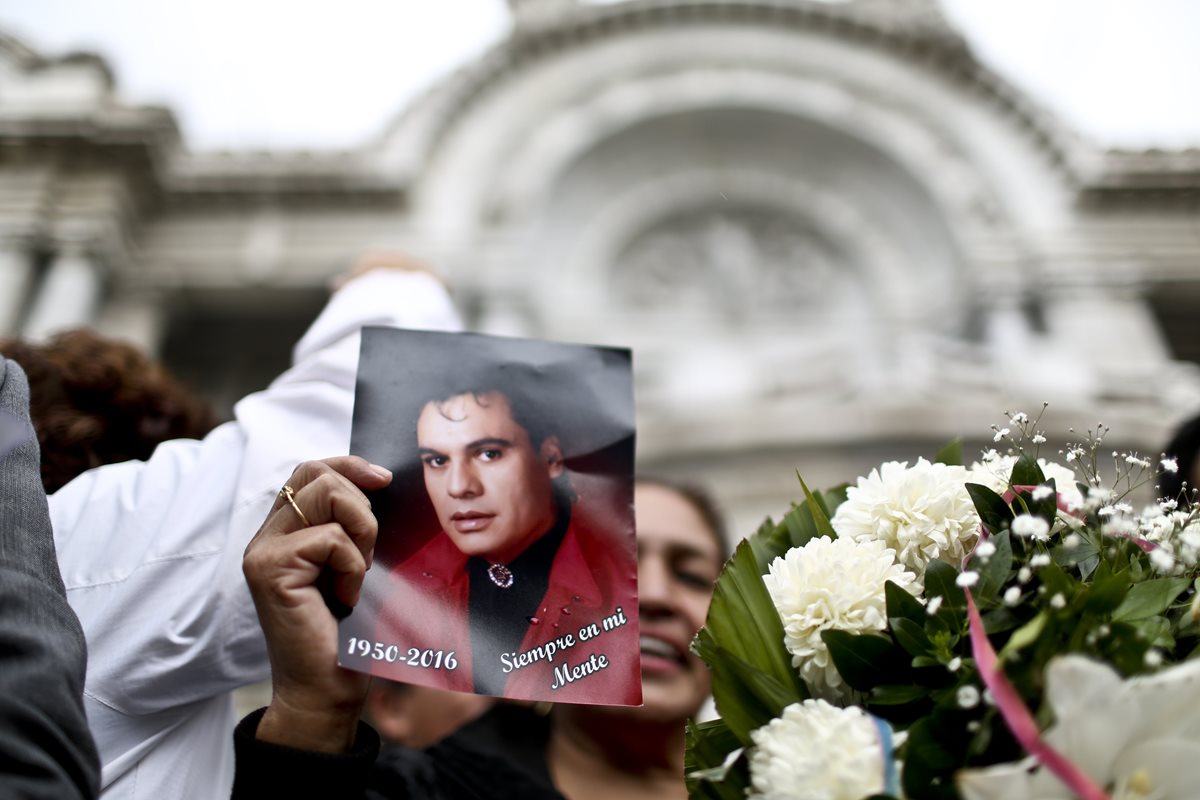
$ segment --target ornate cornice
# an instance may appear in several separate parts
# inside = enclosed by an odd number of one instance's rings
[[[0,31],[0,52],[14,63],[20,66],[23,70],[31,72],[55,67],[61,65],[72,65],[85,64],[99,72],[104,77],[107,89],[112,89],[115,85],[114,75],[106,60],[98,54],[82,51],[77,51],[54,57],[46,57],[36,52],[10,34]]]
[[[1200,209],[1200,147],[1183,150],[1168,151],[1159,149],[1136,150],[1112,150],[1100,154],[1093,163],[1088,176],[1082,182],[1080,198],[1085,205],[1101,209],[1122,207],[1128,205]]]
[[[423,95],[389,129],[398,133],[411,120],[419,116],[428,159],[456,122],[484,95],[516,73],[583,44],[619,36],[632,32],[710,24],[754,26],[819,33],[890,54],[958,83],[976,95],[987,98],[999,111],[1013,120],[1054,163],[1070,167],[1069,155],[1076,149],[1074,138],[1046,111],[974,57],[963,38],[936,15],[885,13],[886,5],[870,2],[827,3],[810,0],[630,0],[608,5],[576,5],[540,19],[537,23],[517,27],[512,35]]]

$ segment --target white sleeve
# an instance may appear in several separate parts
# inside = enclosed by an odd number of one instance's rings
[[[360,328],[365,325],[456,330],[461,324],[442,285],[424,273],[376,271],[356,279],[337,292],[294,351],[294,365],[266,389],[238,402],[235,421],[220,426],[202,441],[176,440],[162,444],[148,461],[111,465],[86,472],[49,498],[59,559],[70,602],[82,622],[89,648],[85,694],[90,721],[105,764],[145,749],[157,723],[174,725],[183,707],[268,676],[268,664],[255,613],[240,569],[243,549],[263,520],[277,491],[299,461],[348,453]]]

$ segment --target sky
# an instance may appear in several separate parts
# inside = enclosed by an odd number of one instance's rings
[[[379,135],[407,104],[442,76],[504,37],[510,28],[505,0],[115,0],[0,0],[0,28],[46,56],[87,49],[105,56],[116,76],[119,96],[129,103],[166,105],[174,111],[189,147],[196,150],[247,149],[335,149],[356,147]],[[1192,0],[942,0],[947,15],[963,33],[979,57],[1081,134],[1105,146],[1135,148],[1200,146],[1200,46],[1200,3]]]

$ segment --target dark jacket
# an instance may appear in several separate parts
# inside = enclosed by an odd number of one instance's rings
[[[423,751],[391,746],[381,749],[379,737],[367,724],[361,723],[353,752],[343,755],[314,753],[260,742],[253,738],[263,710],[245,717],[235,731],[236,770],[233,800],[274,797],[407,800],[565,800],[553,786],[545,758],[549,721],[520,706],[498,706],[448,739]]]

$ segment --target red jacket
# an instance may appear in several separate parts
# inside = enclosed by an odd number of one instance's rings
[[[610,543],[590,547],[574,517],[551,564],[547,590],[515,655],[502,658],[496,668],[509,675],[503,697],[558,702],[641,705],[640,666],[635,564],[631,553],[622,560],[625,549]],[[473,668],[467,615],[469,584],[465,557],[444,533],[439,533],[425,546],[391,572],[393,588],[380,615],[376,638],[386,645],[398,644],[397,659],[377,661],[373,674],[410,683],[466,692],[473,691]],[[584,640],[581,633],[595,634]]]

